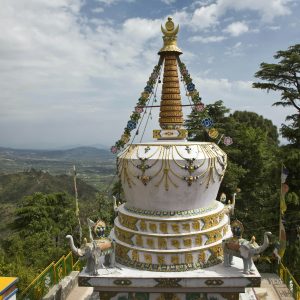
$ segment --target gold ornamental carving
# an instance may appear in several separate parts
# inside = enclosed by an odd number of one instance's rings
[[[202,244],[202,238],[201,234],[197,234],[199,235],[196,235],[195,240],[195,245],[197,246],[201,246]]]
[[[168,232],[167,227],[167,223],[160,223],[159,226],[160,231],[165,234]]]
[[[136,235],[136,245],[140,247],[143,247],[143,239],[141,235]]]
[[[143,231],[147,231],[147,226],[145,220],[141,220],[140,223],[140,230]]]
[[[195,220],[197,221],[193,221],[192,226],[193,230],[198,231],[200,230],[200,226],[199,221]]]
[[[172,246],[178,249],[180,248],[180,244],[179,240],[177,240],[173,239],[171,242]]]
[[[152,248],[153,248],[154,242],[152,238],[147,238],[146,242],[149,247]]]
[[[192,241],[189,237],[188,239],[184,239],[183,242],[184,246],[190,248],[192,245]]]
[[[171,262],[174,266],[175,265],[179,264],[179,256],[175,255],[177,256],[171,256]]]
[[[157,258],[159,266],[160,265],[164,265],[165,263],[165,257],[162,255],[158,255]]]
[[[144,259],[147,264],[152,264],[152,255],[147,253],[145,254],[144,255]]]
[[[132,250],[132,260],[135,261],[139,262],[139,254],[137,250]]]
[[[182,117],[183,113],[182,115],[182,112],[174,111],[162,111],[160,114],[161,119],[167,117],[167,118],[172,117]]]
[[[155,233],[157,232],[157,224],[154,223],[150,223],[149,226],[150,231],[151,231]]]
[[[205,251],[201,251],[198,255],[198,261],[203,264],[206,262],[206,256]]]
[[[162,112],[173,111],[179,111],[177,110],[181,108],[180,106],[172,105],[168,105],[168,106],[164,104],[165,105],[161,106],[161,110]]]
[[[165,88],[179,88],[179,82],[173,81],[171,82],[167,82],[163,83],[162,87]]]
[[[160,50],[159,54],[161,54],[163,52],[177,52],[180,54],[182,53],[180,49],[177,46],[177,35],[179,30],[179,26],[178,24],[175,28],[175,25],[171,17],[168,17],[168,21],[165,23],[165,27],[164,28],[161,24],[161,30],[163,34],[163,38],[164,44],[163,48]]]
[[[182,226],[183,230],[189,232],[190,232],[190,224],[188,223],[183,223]]]
[[[175,76],[171,77],[165,77],[164,79],[164,83],[172,82],[176,82],[176,78],[177,79],[179,78]],[[181,99],[180,95],[177,95],[180,97],[177,99]]]
[[[166,249],[167,247],[167,242],[165,238],[159,238],[158,241],[158,248],[161,249]]]
[[[193,257],[192,253],[186,253],[185,256],[185,263],[188,264],[192,264],[193,262]]]
[[[178,233],[179,233],[179,225],[177,224],[171,224],[171,225],[173,232]]]

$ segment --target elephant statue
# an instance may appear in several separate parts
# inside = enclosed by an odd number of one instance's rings
[[[264,240],[262,245],[260,247],[255,241],[255,237],[252,237],[251,241],[246,240],[241,237],[241,231],[238,230],[235,234],[234,229],[233,231],[234,237],[222,241],[224,257],[224,266],[229,267],[233,264],[232,261],[233,256],[239,257],[243,259],[243,267],[244,265],[243,272],[245,274],[253,274],[254,271],[253,266],[253,257],[263,252],[269,245],[269,241],[268,236],[270,236],[272,232],[264,232]]]
[[[70,235],[65,236],[69,241],[72,252],[77,255],[81,258],[87,260],[86,268],[86,272],[92,275],[98,275],[98,268],[105,268],[105,265],[109,267],[114,267],[115,262],[114,255],[114,242],[107,238],[103,238],[96,240],[91,241],[93,242],[88,243],[86,237],[81,247],[77,248],[74,244],[73,237]],[[104,262],[103,260],[104,257]]]

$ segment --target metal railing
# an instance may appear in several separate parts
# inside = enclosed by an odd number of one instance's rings
[[[300,286],[295,279],[288,269],[281,263],[280,262],[278,269],[278,274],[281,279],[285,284],[290,291],[294,298],[294,299],[299,300],[300,300]]]
[[[56,284],[60,282],[63,278],[71,273],[71,271],[81,271],[81,264],[79,260],[73,264],[73,256],[71,251],[69,254],[60,258],[56,263],[52,262],[48,267],[44,269],[44,271],[37,276],[21,294],[18,298],[24,300],[36,300],[40,299]]]

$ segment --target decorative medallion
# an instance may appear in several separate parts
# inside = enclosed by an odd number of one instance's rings
[[[223,285],[224,282],[220,279],[209,279],[205,281],[205,284],[209,286],[218,286]]]
[[[118,286],[128,286],[132,284],[132,282],[128,279],[116,279],[118,280],[114,280],[113,283]]]
[[[183,279],[175,278],[154,278],[154,280],[158,283],[154,286],[156,287],[163,288],[167,288],[182,287],[180,283],[180,281]]]

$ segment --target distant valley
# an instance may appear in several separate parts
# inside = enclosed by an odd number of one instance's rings
[[[115,172],[115,157],[108,150],[95,148],[96,147],[81,147],[65,150],[40,150],[16,149],[0,147],[0,174],[10,174],[27,171],[31,169],[47,172],[53,175],[65,174],[72,175],[73,171],[73,165],[76,166],[78,177],[99,190],[104,189],[114,176]]]

